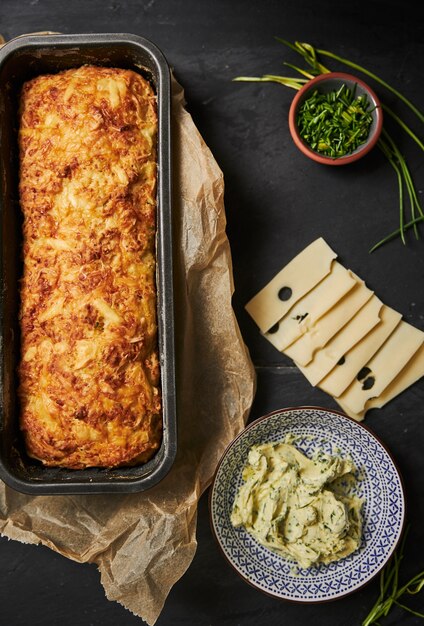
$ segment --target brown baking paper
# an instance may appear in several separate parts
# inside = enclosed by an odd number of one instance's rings
[[[44,545],[75,561],[96,563],[107,598],[118,602],[151,625],[157,620],[170,589],[189,567],[196,550],[196,517],[198,500],[210,483],[218,461],[227,445],[244,427],[255,393],[256,377],[248,352],[243,342],[231,304],[233,284],[230,248],[226,235],[223,175],[185,107],[183,90],[173,77],[173,141],[176,295],[177,332],[178,450],[175,462],[169,473],[158,485],[143,493],[127,495],[43,496],[27,496],[14,491],[0,482],[0,534],[17,541]]]

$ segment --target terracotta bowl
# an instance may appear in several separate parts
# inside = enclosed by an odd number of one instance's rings
[[[366,155],[375,145],[381,133],[383,121],[383,114],[381,104],[375,92],[362,80],[350,74],[339,72],[334,72],[320,75],[306,83],[297,93],[292,102],[289,112],[289,129],[296,146],[307,156],[317,162],[329,165],[342,165],[354,162]],[[297,124],[297,117],[298,111],[303,102],[310,97],[316,88],[322,93],[327,93],[339,89],[343,83],[350,89],[356,88],[355,93],[356,97],[366,94],[371,104],[370,111],[373,119],[367,141],[352,152],[342,157],[330,157],[313,150],[300,136]]]

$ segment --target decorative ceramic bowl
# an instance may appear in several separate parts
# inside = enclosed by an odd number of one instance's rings
[[[339,72],[322,74],[307,82],[297,93],[292,102],[289,112],[289,127],[291,135],[297,147],[308,157],[322,164],[339,165],[351,163],[366,155],[375,145],[380,136],[383,122],[383,114],[380,101],[374,91],[362,80],[350,74]],[[351,90],[355,89],[355,97],[366,95],[370,104],[369,110],[372,117],[372,121],[366,141],[350,153],[344,156],[336,157],[327,156],[312,149],[300,134],[297,122],[298,112],[303,103],[317,90],[321,93],[328,93],[339,89],[344,84]]]
[[[219,464],[209,494],[210,519],[213,533],[226,559],[244,580],[269,595],[296,602],[309,603],[322,602],[340,598],[362,587],[378,574],[393,553],[401,537],[405,519],[405,500],[401,477],[390,453],[367,427],[336,411],[315,407],[297,407],[278,410],[251,423],[228,447]],[[305,569],[262,546],[242,527],[236,528],[231,525],[230,516],[234,500],[242,481],[242,470],[247,460],[248,452],[252,445],[283,440],[287,434],[294,434],[298,450],[309,456],[318,448],[329,454],[350,455],[357,469],[357,478],[351,492],[364,500],[362,511],[363,521],[362,541],[358,549],[349,556],[327,565],[322,564]]]

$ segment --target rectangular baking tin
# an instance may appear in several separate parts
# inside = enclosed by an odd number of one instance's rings
[[[175,458],[177,446],[173,294],[171,184],[170,76],[168,63],[159,49],[149,41],[139,36],[118,33],[114,34],[29,35],[16,38],[5,45],[0,51],[0,233],[2,249],[0,271],[2,286],[0,296],[1,338],[0,405],[0,478],[12,488],[27,494],[63,494],[122,493],[143,491],[158,483],[168,472]],[[18,121],[17,116],[20,88],[25,81],[37,75],[56,72],[85,64],[91,64],[131,69],[146,75],[154,86],[157,94],[159,123],[158,152],[157,277],[158,305],[158,326],[163,402],[163,439],[160,449],[147,464],[127,468],[68,470],[64,468],[48,468],[27,456],[19,426],[19,411],[17,395],[17,367],[20,356],[20,340],[18,316],[19,304],[19,280],[22,269],[21,259],[22,223],[18,194]]]

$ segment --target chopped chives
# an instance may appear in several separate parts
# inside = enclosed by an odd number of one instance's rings
[[[299,108],[296,120],[301,138],[314,150],[326,156],[337,158],[347,155],[353,152],[366,142],[373,120],[370,109],[370,102],[365,94],[355,97],[356,86],[350,90],[344,83],[339,89],[326,93],[322,93],[316,88],[312,95],[303,102]]]

